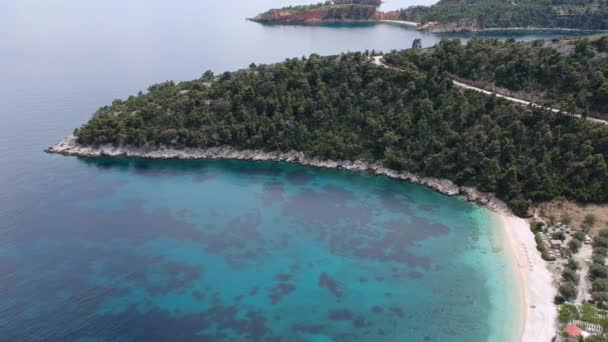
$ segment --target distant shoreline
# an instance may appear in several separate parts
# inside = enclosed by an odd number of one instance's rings
[[[278,25],[282,24],[291,25],[318,25],[327,24],[350,23],[391,23],[411,27],[423,32],[435,33],[439,34],[446,33],[486,33],[497,32],[520,31],[527,31],[540,32],[544,31],[553,32],[567,32],[590,33],[603,33],[608,32],[608,30],[588,29],[564,28],[528,27],[513,27],[470,29],[457,30],[459,29],[447,30],[427,28],[419,23],[411,21],[397,20],[371,19],[367,20],[351,19],[310,20],[300,20],[296,21],[284,20],[268,20],[253,18],[245,18],[249,21],[265,24],[274,24]],[[441,25],[447,25],[448,23]]]
[[[591,33],[597,33],[608,32],[608,30],[587,29],[565,28],[527,27],[508,27],[486,28],[454,27],[451,29],[442,29],[454,23],[436,23],[435,26],[429,26],[418,24],[418,30],[426,32],[439,34],[446,33],[483,33],[498,32],[521,31],[540,32],[544,31],[553,32],[568,32]]]
[[[409,21],[391,20],[375,19],[368,19],[364,20],[360,19],[339,19],[317,20],[269,20],[253,18],[246,18],[246,20],[258,23],[265,24],[276,24],[309,25],[335,24],[338,23],[393,23],[406,26],[418,27],[420,25],[418,23]]]
[[[553,28],[531,27],[515,27],[511,28],[487,28],[471,31],[472,32],[491,32],[514,31],[538,31],[569,32],[579,32],[583,33],[584,32],[595,33],[608,32],[608,30],[586,29],[561,28]]]

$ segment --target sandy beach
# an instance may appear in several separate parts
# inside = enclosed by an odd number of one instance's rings
[[[556,324],[557,314],[553,299],[557,292],[553,285],[551,275],[544,261],[536,249],[536,244],[527,220],[505,213],[494,212],[504,234],[506,248],[510,250],[518,277],[521,316],[520,321],[521,341],[540,342],[551,341],[557,331]]]
[[[408,21],[394,20],[378,20],[378,22],[388,23],[392,23],[402,25],[414,27],[418,27],[419,24],[415,22]]]

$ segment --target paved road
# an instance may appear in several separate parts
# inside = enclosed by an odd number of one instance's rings
[[[555,108],[547,107],[534,103],[520,99],[508,96],[493,92],[480,88],[469,85],[458,81],[452,80],[452,83],[456,86],[464,89],[476,91],[484,94],[491,95],[516,103],[523,105],[547,109],[555,113],[560,112],[563,114],[568,115],[579,118],[583,118],[582,115],[573,113],[565,112]],[[382,60],[382,56],[373,56],[373,63],[377,65],[392,69],[401,70],[397,68],[384,64]],[[590,117],[585,118],[592,122],[603,124],[608,124],[608,121]]]

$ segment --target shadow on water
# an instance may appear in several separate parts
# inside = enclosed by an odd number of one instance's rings
[[[233,160],[220,159],[214,160],[151,159],[141,158],[113,157],[76,157],[78,161],[86,166],[102,172],[115,171],[147,176],[176,176],[186,174],[193,174],[197,176],[212,175],[227,173],[252,177],[277,177],[284,176],[287,181],[293,185],[302,186],[308,184],[314,180],[318,172],[322,172],[324,177],[348,178],[353,181],[361,181],[365,182],[368,178],[360,178],[362,174],[338,169],[317,168],[284,162],[267,161]],[[383,177],[368,175],[376,180],[383,179]],[[385,181],[390,181],[387,177]]]
[[[362,22],[351,22],[346,21],[342,22],[317,22],[319,23],[309,22],[258,22],[258,24],[269,27],[286,26],[295,26],[318,27],[341,28],[343,29],[360,28],[366,28],[375,26],[384,23],[375,22],[369,21],[371,22],[360,21]]]
[[[433,36],[450,39],[460,39],[467,41],[473,38],[493,38],[501,40],[512,38],[520,40],[549,39],[562,36],[578,37],[604,33],[608,31],[596,30],[570,30],[566,29],[562,30],[542,29],[488,29],[484,31],[476,32],[459,32],[435,33],[419,30],[415,27],[407,24],[395,22],[376,22],[372,21],[352,22],[345,21],[343,22],[258,22],[258,24],[267,27],[279,27],[283,26],[290,27],[319,27],[337,29],[350,29],[357,28],[361,29],[370,28],[381,25],[387,25],[394,26],[413,33],[420,36]]]
[[[113,157],[76,157],[80,162],[89,167],[104,171],[111,171],[130,172],[141,175],[164,175],[168,176],[177,175],[183,173],[204,173],[221,169],[236,173],[251,175],[265,175],[274,176],[283,174],[286,167],[290,164],[273,162],[230,160],[181,160],[173,159],[159,160],[139,158]]]

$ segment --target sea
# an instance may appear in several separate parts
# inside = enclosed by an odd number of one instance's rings
[[[376,176],[278,163],[237,161],[152,161],[133,159],[86,159],[46,154],[42,151],[88,120],[97,108],[167,80],[183,81],[200,77],[207,69],[217,72],[237,70],[253,63],[273,63],[314,53],[325,55],[367,50],[386,51],[410,47],[417,37],[427,47],[445,39],[471,39],[471,35],[436,35],[393,24],[264,25],[244,20],[269,8],[300,4],[298,0],[179,0],[82,1],[54,0],[3,0],[0,9],[0,341],[510,341],[518,339],[520,310],[517,284],[507,249],[500,238],[500,228],[489,211],[458,198],[446,197],[423,187]],[[490,37],[524,40],[551,38],[556,33],[511,32]],[[431,1],[387,0],[382,8],[393,9]]]

